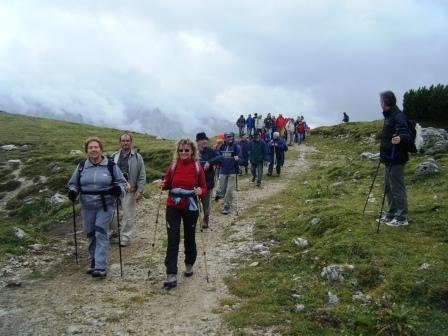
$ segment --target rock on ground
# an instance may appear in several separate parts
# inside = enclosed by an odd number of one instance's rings
[[[438,163],[433,159],[431,158],[421,163],[417,166],[415,171],[415,175],[420,176],[426,176],[438,173],[440,170]]]

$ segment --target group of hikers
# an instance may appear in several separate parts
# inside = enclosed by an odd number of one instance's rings
[[[179,139],[176,143],[172,159],[160,183],[160,189],[168,191],[165,215],[168,241],[165,260],[167,277],[163,287],[172,288],[177,285],[177,261],[179,249],[181,221],[183,224],[183,232],[185,251],[185,277],[193,276],[193,268],[197,255],[195,233],[200,211],[202,215],[200,223],[200,230],[210,228],[210,203],[213,198],[217,202],[222,198],[224,204],[221,213],[227,215],[232,211],[233,195],[238,186],[238,176],[248,173],[249,164],[252,175],[251,181],[261,188],[264,165],[268,165],[268,175],[272,175],[274,167],[279,176],[288,146],[278,130],[270,134],[264,128],[254,130],[249,138],[244,132],[236,141],[234,132],[227,132],[218,138],[215,145],[211,145],[205,132],[197,133],[195,141],[186,137]],[[68,197],[74,203],[79,196],[84,231],[89,241],[88,248],[90,263],[87,273],[96,278],[103,278],[107,276],[107,264],[109,247],[111,236],[111,223],[120,206],[123,212],[121,229],[119,226],[119,248],[128,246],[131,242],[136,217],[136,203],[142,198],[146,179],[145,166],[142,156],[133,149],[133,139],[131,134],[126,133],[119,136],[120,149],[108,157],[104,154],[102,141],[96,137],[89,137],[85,142],[84,147],[87,157],[78,164],[68,183]],[[212,195],[216,182],[217,186],[216,194]]]
[[[236,124],[239,131],[239,135],[246,134],[251,138],[258,132],[261,134],[261,138],[266,141],[272,139],[274,132],[278,132],[279,136],[285,139],[288,143],[288,145],[292,145],[294,143],[300,144],[305,138],[306,133],[310,130],[302,115],[295,118],[285,117],[280,113],[277,117],[268,113],[266,117],[263,119],[261,114],[254,113],[254,115],[248,114],[247,119],[242,115],[237,119]]]
[[[178,270],[177,263],[180,239],[180,228],[183,221],[185,256],[184,276],[191,277],[197,254],[195,234],[199,216],[203,214],[200,224],[201,231],[209,226],[211,198],[217,180],[219,184],[213,200],[225,199],[222,214],[226,215],[231,212],[234,191],[243,167],[247,175],[249,163],[252,176],[251,182],[261,186],[264,165],[268,163],[268,175],[272,175],[274,166],[279,176],[288,146],[285,140],[301,134],[297,126],[305,123],[302,116],[295,121],[291,118],[283,118],[281,114],[276,118],[268,115],[261,127],[261,116],[255,114],[253,119],[250,115],[239,124],[239,140],[236,142],[234,132],[226,132],[216,146],[211,146],[205,132],[196,134],[196,142],[186,137],[177,141],[172,159],[160,184],[160,189],[168,191],[165,214],[168,240],[165,261],[167,278],[164,282],[164,288],[176,288]],[[104,155],[102,141],[96,137],[90,137],[85,142],[86,159],[79,163],[68,183],[68,197],[74,203],[79,194],[83,229],[89,241],[88,247],[90,263],[87,273],[95,277],[104,278],[107,274],[110,223],[120,202],[123,210],[123,229],[118,231],[120,248],[130,244],[134,225],[136,204],[142,197],[146,179],[144,162],[140,154],[133,149],[132,134],[121,134],[119,138],[120,149],[109,158]],[[412,136],[404,114],[397,108],[395,95],[390,90],[379,94],[385,122],[383,128],[380,147],[380,163],[385,164],[384,194],[388,202],[388,210],[382,213],[378,221],[394,227],[407,225],[407,200],[404,179],[404,166],[408,158],[408,148],[412,141]],[[289,128],[292,123],[295,130]],[[303,140],[299,137],[298,144]],[[248,134],[244,132],[246,126]]]

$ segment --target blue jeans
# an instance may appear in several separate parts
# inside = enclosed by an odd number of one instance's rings
[[[295,136],[295,142],[300,145],[301,143],[304,139],[304,134],[302,133],[296,133]]]

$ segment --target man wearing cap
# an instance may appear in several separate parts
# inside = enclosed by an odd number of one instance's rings
[[[201,132],[196,134],[196,140],[199,152],[199,159],[200,163],[204,170],[206,179],[207,190],[206,194],[201,196],[201,201],[203,208],[203,212],[204,216],[202,226],[204,228],[209,228],[210,202],[213,187],[215,186],[215,171],[214,166],[219,164],[219,155],[216,150],[209,147],[208,140],[209,140],[205,132]]]
[[[234,141],[234,135],[231,131],[224,134],[224,143],[218,148],[221,167],[220,169],[219,186],[215,196],[215,201],[217,201],[221,198],[224,198],[224,207],[222,211],[223,214],[229,214],[233,198],[233,193],[236,182],[236,175],[238,172],[238,162],[240,154],[239,148]]]
[[[136,203],[142,198],[146,177],[145,168],[142,156],[133,150],[132,145],[132,136],[129,134],[123,134],[118,138],[121,148],[118,152],[113,153],[111,157],[121,170],[127,181],[129,189],[124,198],[122,203],[123,211],[123,225],[121,229],[121,246],[129,246],[135,221],[136,211]]]

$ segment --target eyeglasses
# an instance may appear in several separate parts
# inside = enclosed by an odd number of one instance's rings
[[[179,154],[180,153],[182,152],[189,153],[190,151],[190,149],[178,149]]]

